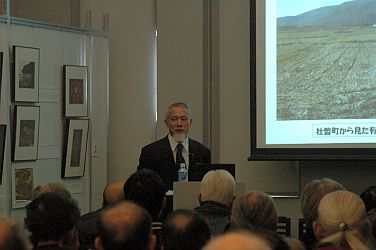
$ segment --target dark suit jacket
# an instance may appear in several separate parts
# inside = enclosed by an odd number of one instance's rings
[[[165,183],[168,190],[173,190],[173,182],[177,180],[177,173],[178,169],[176,167],[172,150],[167,136],[162,139],[145,146],[142,149],[137,170],[144,168],[152,169],[157,172]],[[194,140],[189,138],[189,167],[197,163],[211,163],[211,152],[207,147],[200,143]]]

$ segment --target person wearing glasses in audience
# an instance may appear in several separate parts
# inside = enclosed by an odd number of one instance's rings
[[[186,103],[178,102],[170,105],[167,109],[164,122],[169,131],[168,135],[157,141],[143,147],[139,159],[138,170],[145,168],[151,169],[157,172],[164,182],[168,190],[173,190],[173,182],[178,180],[177,175],[180,167],[180,163],[185,163],[188,169],[196,163],[211,163],[211,153],[208,147],[188,137],[188,133],[192,122],[191,113],[189,106]]]

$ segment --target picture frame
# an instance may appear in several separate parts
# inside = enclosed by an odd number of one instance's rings
[[[37,160],[38,154],[39,125],[40,110],[39,106],[15,106],[14,115],[14,127],[13,154],[13,161]]]
[[[80,177],[84,176],[86,156],[87,145],[89,124],[89,119],[68,119],[67,122],[63,148],[64,148],[63,156],[62,173],[61,178]]]
[[[1,100],[1,94],[2,84],[3,68],[3,52],[0,52],[0,102]]]
[[[85,66],[65,65],[63,66],[64,84],[64,113],[65,117],[88,117],[88,68]]]
[[[18,208],[22,208],[28,205],[32,200],[32,196],[34,188],[34,175],[33,171],[34,167],[32,163],[22,164],[17,166],[13,166],[12,171],[12,209]]]
[[[6,125],[1,124],[0,127],[0,185],[2,184],[2,180],[4,165],[5,146],[6,138]]]
[[[35,48],[18,46],[13,46],[13,59],[12,63],[13,75],[13,102],[30,102],[35,103],[39,101],[39,64],[40,52],[39,48]]]

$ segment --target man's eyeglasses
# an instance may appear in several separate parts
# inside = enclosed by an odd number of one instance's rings
[[[183,122],[185,122],[189,120],[189,117],[185,116],[172,116],[168,117],[168,121],[169,120],[173,122],[177,122],[179,120]]]

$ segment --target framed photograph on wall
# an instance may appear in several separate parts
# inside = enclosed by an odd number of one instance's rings
[[[34,103],[39,101],[39,62],[40,52],[39,48],[34,48],[17,46],[13,46],[13,101],[18,102],[34,102]]]
[[[0,102],[1,100],[1,92],[2,86],[1,88],[2,84],[2,77],[3,73],[2,75],[3,69],[3,52],[0,52]]]
[[[12,168],[12,208],[22,208],[31,202],[32,198],[32,194],[34,187],[34,183],[33,168],[31,164],[28,164],[22,165]]]
[[[86,66],[82,66],[64,65],[63,69],[64,79],[64,111],[65,117],[87,117],[88,115],[88,70]]]
[[[4,154],[5,150],[6,134],[6,125],[0,125],[0,185],[2,184],[2,180],[4,164]]]
[[[66,131],[64,141],[64,146],[62,170],[62,178],[71,177],[80,177],[84,175],[86,155],[88,134],[89,123],[89,119],[75,120],[71,119],[67,121]]]
[[[14,119],[15,119],[14,123],[15,127],[13,131],[14,135],[13,146],[13,161],[30,160],[36,160],[38,155],[38,148],[39,126],[39,122],[40,110],[38,106],[15,106]]]

